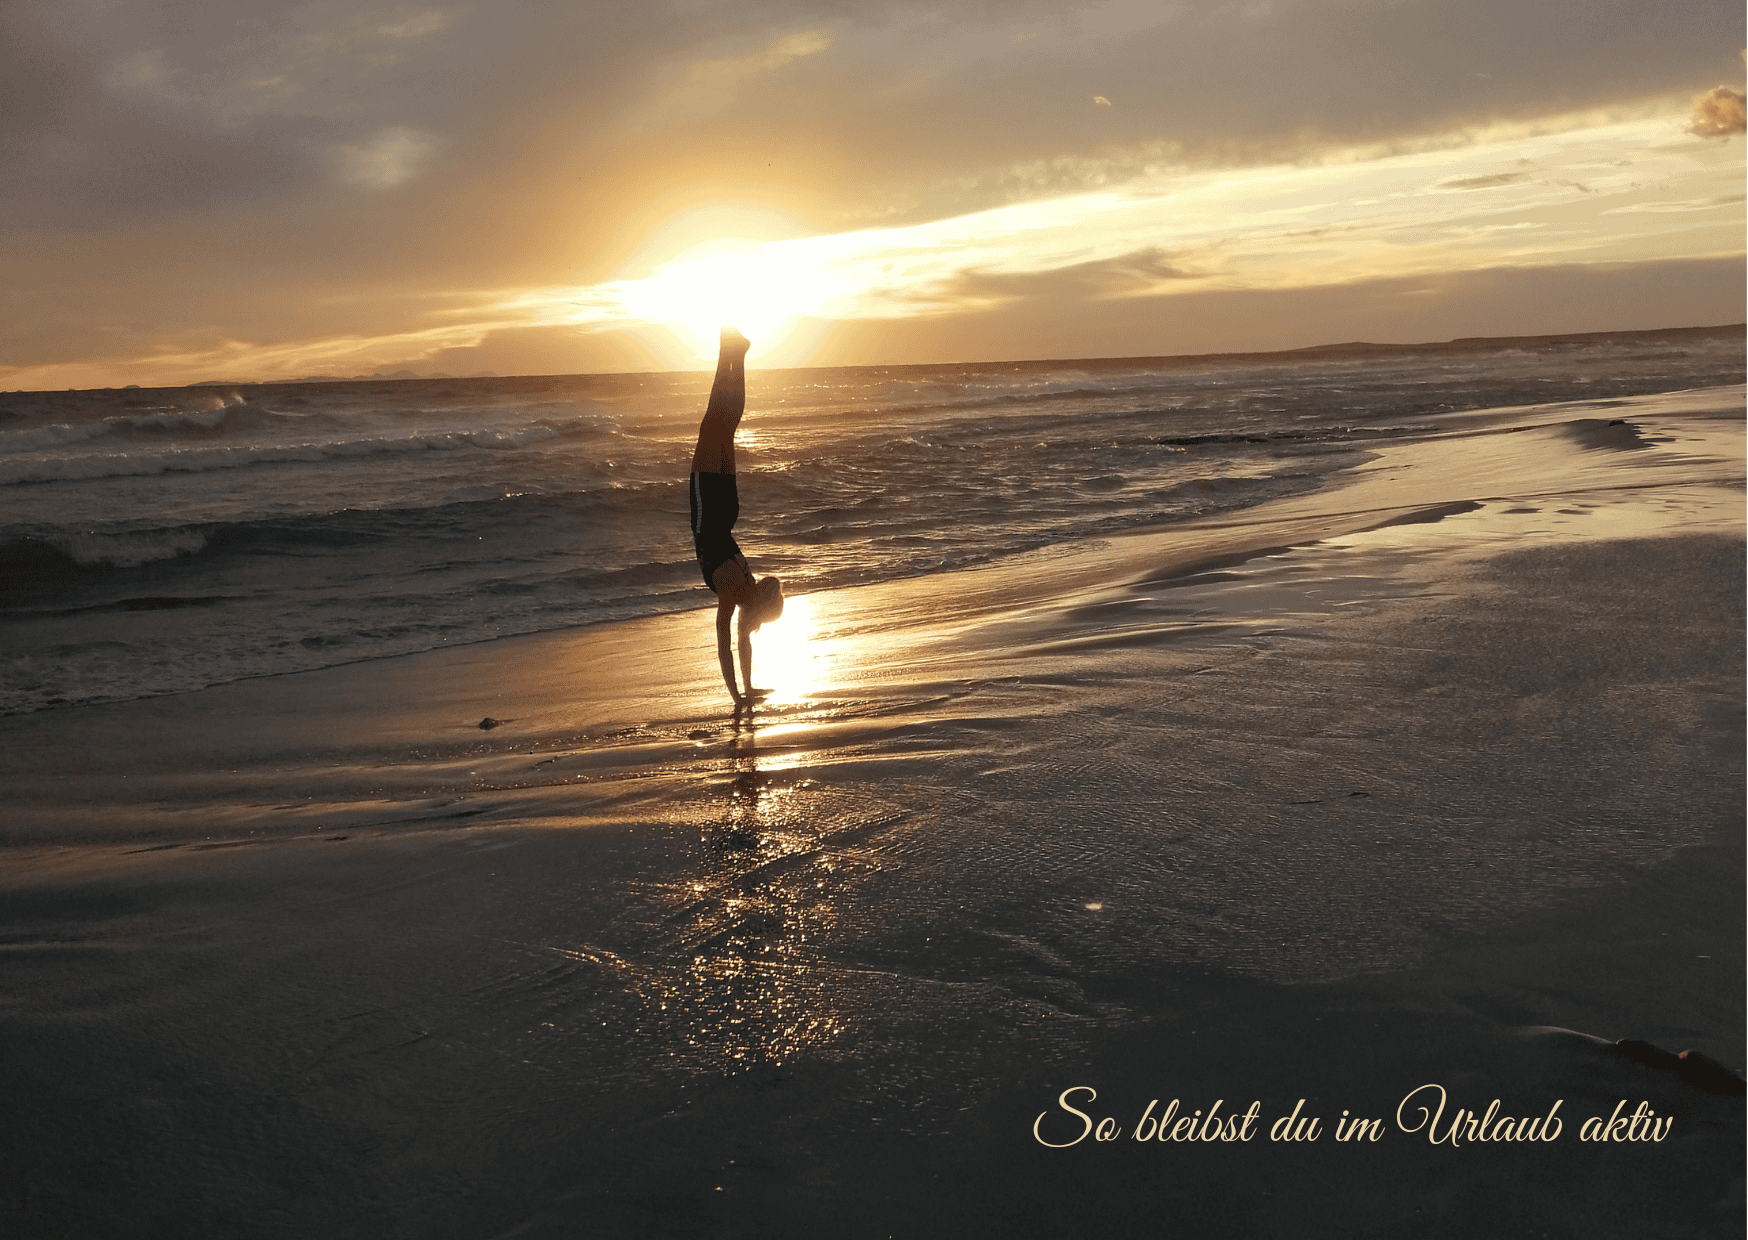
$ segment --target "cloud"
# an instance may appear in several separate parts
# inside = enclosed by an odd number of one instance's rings
[[[253,117],[273,115],[344,116],[369,97],[372,82],[393,81],[385,71],[429,49],[429,41],[455,23],[456,12],[378,4],[341,11],[320,3],[269,14],[239,30],[213,17],[213,32],[197,43],[175,28],[145,22],[137,35],[153,40],[154,46],[136,50],[111,51],[115,34],[87,33],[94,54],[113,58],[100,79],[114,95],[132,102],[171,106],[220,125],[237,125]]]
[[[383,190],[398,186],[412,177],[435,149],[437,143],[431,136],[406,126],[387,126],[361,141],[336,146],[334,153],[341,179],[370,189]]]
[[[964,315],[999,305],[1033,302],[1075,307],[1187,293],[1207,284],[1229,289],[1306,287],[1482,267],[1614,262],[1740,252],[1740,229],[1728,210],[1697,218],[1652,210],[1624,219],[1635,204],[1727,198],[1739,183],[1740,169],[1729,160],[1693,161],[1691,140],[1653,148],[1670,127],[1667,116],[1655,120],[1346,163],[1184,173],[1078,195],[1017,204],[938,221],[771,241],[736,279],[799,316],[840,321],[926,316],[949,334]],[[658,319],[707,282],[708,271],[685,259],[648,278],[530,291],[503,306],[547,322],[633,323]],[[1493,185],[1487,194],[1438,193],[1448,185]],[[1490,173],[1501,165],[1530,167],[1534,172]],[[1580,187],[1569,176],[1580,169],[1591,180]]]
[[[1710,210],[1728,207],[1741,207],[1745,200],[1745,195],[1736,194],[1703,199],[1637,203],[1611,209],[1604,214],[1657,214],[1684,213]]]
[[[644,338],[632,332],[616,331],[582,332],[575,327],[537,326],[502,327],[483,336],[477,343],[453,346],[428,352],[405,352],[395,364],[419,371],[439,371],[458,374],[490,370],[500,374],[552,374],[664,369],[662,356]]]
[[[1068,303],[1037,297],[995,303],[964,315],[949,333],[932,317],[872,320],[842,325],[819,364],[881,364],[1123,356],[1134,357],[1298,348],[1347,340],[1407,343],[1464,337],[1592,331],[1740,322],[1743,263],[1740,256],[1726,259],[1491,268],[1286,289],[1230,289],[1213,282],[1193,284],[1172,296]]]
[[[679,93],[733,90],[753,80],[782,68],[796,61],[819,54],[831,46],[831,37],[825,32],[810,30],[792,33],[775,38],[766,46],[750,53],[701,59],[692,64]]]
[[[424,131],[451,109],[448,99],[469,85],[465,52],[443,36],[457,21],[459,11],[380,2],[280,5],[219,0],[162,0],[116,5],[87,0],[18,0],[0,7],[0,161],[12,174],[0,180],[0,227],[72,229],[186,213],[205,214],[263,200],[282,207],[330,187],[336,161],[345,169],[341,181],[363,187],[404,179],[417,161],[410,121]],[[432,82],[434,68],[451,58],[457,62],[441,87]]]
[[[664,82],[651,99],[620,117],[620,127],[635,133],[673,131],[732,111],[743,94],[756,93],[766,79],[795,62],[817,56],[832,46],[832,36],[820,30],[807,30],[776,36],[755,50],[727,55],[706,55],[692,60],[682,72],[671,72],[665,66],[657,76]]]
[[[1499,173],[1448,180],[1439,184],[1437,188],[1443,189],[1462,190],[1484,188],[1514,183],[1525,179],[1526,173]]]
[[[1144,295],[1169,282],[1204,279],[1207,274],[1187,268],[1160,247],[1146,247],[1122,255],[1034,271],[1002,272],[967,268],[918,297],[941,308],[963,308],[966,303],[982,304],[1040,298],[1059,302],[1097,300]]]
[[[1091,101],[1097,106],[1108,108],[1112,106],[1110,100],[1104,96],[1100,95],[1094,95]]]
[[[1671,92],[1691,98],[1697,66],[1716,54],[1709,26],[1733,17],[1734,0],[1694,0],[1696,19],[1648,30],[1630,0],[1544,0],[1527,22],[1517,1],[1281,4],[1234,38],[1240,8],[1225,0],[1118,0],[1069,8],[1039,0],[942,0],[925,8],[899,0],[646,0],[634,5],[493,5],[481,0],[311,0],[293,5],[276,0],[11,0],[0,5],[0,212],[35,221],[118,218],[260,198],[280,203],[332,187],[330,152],[397,125],[440,138],[446,166],[495,165],[526,184],[504,187],[506,203],[583,163],[598,207],[681,184],[713,153],[768,171],[764,184],[807,187],[803,208],[821,228],[964,213],[1038,192],[1071,192],[1114,175],[1094,165],[1149,165],[1162,150],[1181,166],[1237,165],[1301,157],[1306,151],[1445,132],[1483,119],[1521,119]],[[1099,130],[1089,137],[1084,110],[1060,105],[1100,81]],[[654,111],[653,103],[678,93],[697,105]],[[612,237],[622,222],[610,217],[596,231]],[[1478,83],[1470,69],[1483,61],[1492,76]],[[1014,175],[1013,169],[1047,169],[1044,179]],[[689,177],[708,194],[712,177]]]
[[[1719,85],[1695,101],[1689,132],[1702,137],[1727,137],[1733,134],[1744,132],[1748,119],[1745,115],[1745,95]]]

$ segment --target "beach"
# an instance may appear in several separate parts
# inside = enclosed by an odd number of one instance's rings
[[[1,1048],[9,1110],[0,1230],[22,1236],[518,1236],[1374,1235],[1735,1236],[1742,1226],[1744,419],[1740,385],[1438,410],[1366,441],[1235,506],[1213,506],[864,581],[849,572],[802,593],[756,646],[755,675],[775,693],[753,720],[730,720],[705,610],[661,610],[221,683],[0,716],[5,786]]]

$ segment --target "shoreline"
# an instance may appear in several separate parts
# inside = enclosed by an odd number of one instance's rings
[[[1575,434],[1585,446],[1634,447],[1643,445],[1600,427],[1575,430],[1570,419],[1538,423],[1537,416],[1568,415],[1586,407],[1633,417],[1640,409],[1725,423],[1740,418],[1729,410],[1745,391],[1740,386],[1678,390],[1647,396],[1473,410],[1438,417],[1445,430],[1432,427],[1402,443],[1372,442],[1354,446],[1371,458],[1365,465],[1326,477],[1319,489],[1295,498],[1269,500],[1245,509],[1127,530],[1099,539],[1056,544],[1028,554],[1032,557],[1077,559],[1094,565],[1091,575],[1111,575],[1109,549],[1145,545],[1159,559],[1142,569],[1154,578],[1198,571],[1197,555],[1212,561],[1263,554],[1394,524],[1429,522],[1470,510],[1471,505],[1508,498],[1527,500],[1575,495],[1572,485],[1557,485],[1545,494],[1519,491],[1509,496],[1465,488],[1467,480],[1448,478],[1465,498],[1439,501],[1369,485],[1381,454],[1387,460],[1404,446],[1495,434],[1507,423],[1526,422],[1507,431]],[[46,707],[38,710],[0,713],[0,720],[94,707],[111,708],[156,697],[183,697],[247,682],[337,671],[385,661],[434,657],[492,643],[575,635],[620,625],[703,613],[708,605],[693,608],[482,637],[421,650],[365,656],[320,667],[266,672],[167,693]],[[1010,557],[947,571],[952,577],[975,581],[979,572],[1013,569]],[[898,577],[849,589],[879,589],[942,577],[942,573],[922,577]],[[1374,506],[1348,510],[1330,500],[1350,490]],[[1590,488],[1611,491],[1635,482],[1618,472],[1613,479],[1593,480]],[[1206,535],[1223,530],[1255,531],[1257,537],[1226,542]],[[1217,551],[1176,553],[1170,544],[1184,539],[1194,547],[1215,546]],[[1667,488],[1669,481],[1656,478],[1641,485]],[[1719,446],[1725,454],[1739,449],[1727,441]],[[1279,527],[1282,534],[1265,536],[1262,531]],[[1267,544],[1287,537],[1284,547]]]

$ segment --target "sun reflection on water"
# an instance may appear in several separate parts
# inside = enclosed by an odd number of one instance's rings
[[[756,685],[771,691],[766,705],[794,704],[816,695],[822,687],[834,658],[832,650],[819,639],[814,599],[807,595],[787,597],[783,617],[762,627],[753,638],[753,674]]]
[[[842,820],[843,809],[823,804],[823,795],[807,781],[775,780],[757,750],[759,726],[746,722],[735,726],[709,821],[700,824],[701,870],[664,891],[675,968],[659,981],[662,1010],[680,1025],[675,1031],[695,1066],[724,1068],[779,1064],[836,1039],[849,1029],[836,974],[818,960],[818,947],[836,925],[843,891],[869,868],[864,861],[825,846],[831,832],[825,823]]]

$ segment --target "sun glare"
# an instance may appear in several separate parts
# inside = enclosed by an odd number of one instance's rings
[[[754,678],[759,685],[770,690],[772,705],[800,702],[817,691],[825,674],[830,652],[818,641],[812,598],[806,594],[787,598],[783,617],[762,628],[755,639],[754,660]]]
[[[667,326],[693,348],[700,359],[715,359],[720,325],[733,324],[752,340],[754,356],[783,342],[801,316],[815,311],[829,298],[832,284],[824,270],[801,255],[753,241],[731,239],[707,242],[662,265],[643,280],[627,282],[623,287],[627,308],[638,317]]]

